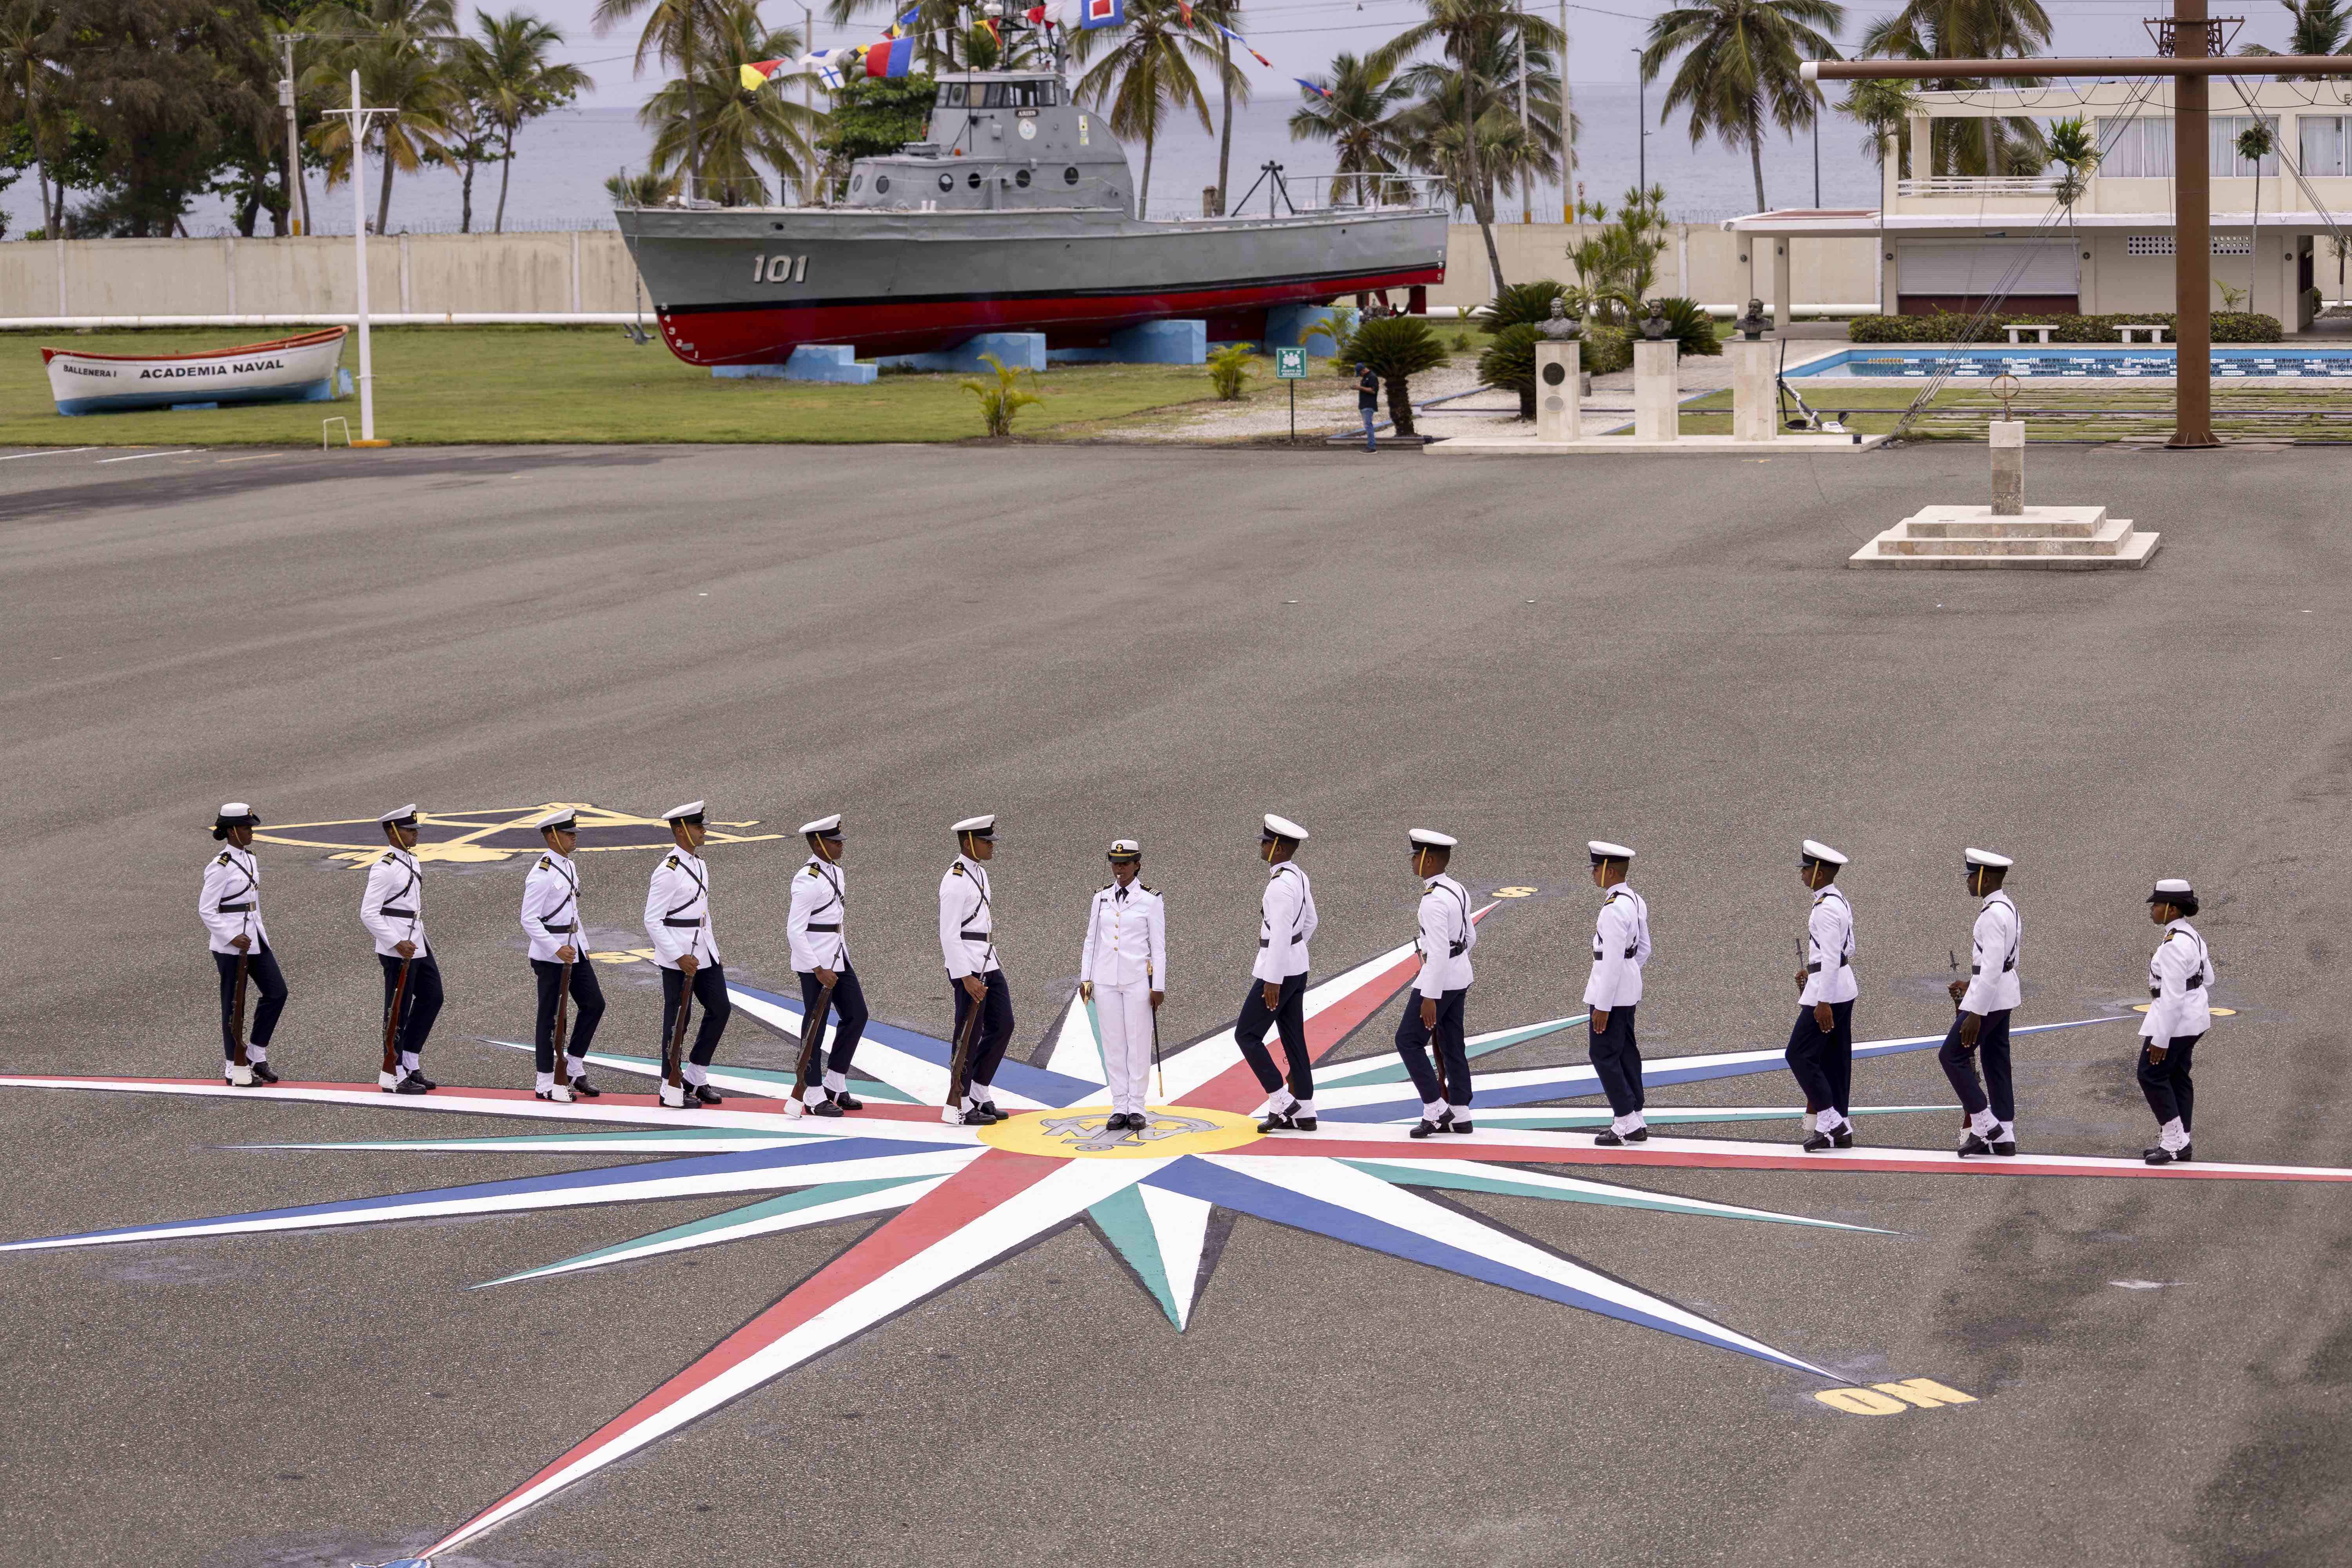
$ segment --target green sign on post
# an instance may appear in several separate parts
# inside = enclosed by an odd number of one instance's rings
[[[1276,378],[1282,380],[1297,380],[1308,378],[1307,355],[1305,347],[1285,347],[1276,349]]]

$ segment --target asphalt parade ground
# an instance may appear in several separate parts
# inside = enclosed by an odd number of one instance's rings
[[[1255,954],[1259,814],[1306,824],[1324,979],[1412,940],[1408,826],[1458,835],[1457,875],[1496,905],[1483,925],[1468,1026],[1492,1032],[1578,1015],[1594,906],[1583,841],[1631,843],[1656,940],[1638,1016],[1648,1058],[1780,1048],[1791,1023],[1802,837],[1850,854],[1864,1041],[1942,1033],[1949,953],[1968,954],[1964,845],[2007,852],[2024,926],[2020,1025],[2108,1019],[2016,1042],[2024,1154],[2137,1157],[2156,1129],[2131,1075],[2155,877],[2192,878],[2227,1008],[2198,1052],[2199,1161],[2352,1167],[2344,980],[2352,786],[2352,455],[2308,449],[2193,456],[2034,448],[2029,500],[2104,505],[2165,537],[2150,569],[2121,574],[1850,573],[1846,555],[1922,503],[1984,498],[1981,448],[1744,459],[1496,460],[1102,448],[393,449],[378,453],[0,454],[0,1074],[218,1080],[215,982],[194,906],[218,804],[255,802],[268,924],[293,994],[270,1057],[287,1080],[372,1083],[382,1002],[350,856],[405,801],[476,836],[424,868],[447,998],[425,1065],[446,1088],[527,1088],[532,992],[517,914],[533,807],[583,802],[640,835],[581,860],[588,933],[609,1002],[600,1049],[655,1055],[660,1003],[639,921],[664,806],[708,799],[716,935],[732,981],[796,995],[783,934],[799,821],[845,813],[851,952],[878,1022],[948,1032],[934,902],[957,817],[997,812],[996,924],[1018,1023],[1013,1058],[1041,1063],[1075,984],[1084,915],[1112,837],[1136,836],[1170,911],[1169,1045],[1229,1027]],[[729,1563],[2294,1564],[2342,1562],[2352,1527],[2352,1185],[1887,1168],[1824,1158],[1812,1169],[1548,1163],[1519,1167],[1866,1230],[1454,1190],[1440,1205],[1801,1359],[1827,1377],[1221,1207],[1183,1332],[1095,1224],[1060,1224],[435,1560],[527,1568]],[[74,1565],[377,1563],[423,1551],[535,1476],[888,1221],[878,1214],[487,1289],[484,1282],[741,1207],[740,1194],[0,1254],[0,1562]],[[0,1086],[0,1242],[627,1165],[656,1154],[238,1147],[535,1133],[548,1121],[299,1100]],[[1931,1048],[1856,1063],[1855,1104],[1937,1110],[1858,1118],[1862,1151],[1949,1151],[1958,1119]],[[1657,1108],[1799,1105],[1779,1070],[1652,1089]],[[1925,1378],[1969,1400],[1852,1412],[1816,1394]],[[792,1045],[739,1008],[719,1062],[789,1070]],[[1580,1026],[1479,1060],[1497,1074],[1583,1061]],[[1795,1118],[1675,1129],[1675,1138],[1794,1145]],[[1328,1060],[1390,1055],[1389,999]]]

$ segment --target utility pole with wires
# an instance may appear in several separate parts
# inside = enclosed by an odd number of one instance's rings
[[[350,173],[354,202],[356,314],[360,366],[358,377],[362,433],[354,446],[386,447],[390,443],[374,437],[367,257],[368,230],[363,162],[364,145],[372,117],[394,118],[397,110],[386,108],[367,108],[362,105],[360,73],[355,67],[351,72],[352,108],[327,111],[331,115],[348,117],[350,123]]]
[[[1559,52],[1559,71],[1561,93],[1561,132],[1563,141],[1562,185],[1563,222],[1572,225],[1576,220],[1575,174],[1575,122],[1572,100],[1572,89],[1570,81],[1566,0],[1561,0],[1559,6],[1561,44]]]
[[[300,175],[294,58],[294,45],[308,35],[289,32],[280,35],[285,67],[279,86],[279,100],[284,111],[286,138],[284,186],[288,204],[288,232],[298,237],[306,232],[308,214],[307,193]]]
[[[1639,70],[1639,58],[1643,51],[1637,47],[1632,50],[1637,57],[1637,189],[1646,191],[1649,185],[1646,177],[1646,141],[1649,133],[1646,116],[1646,75]]]

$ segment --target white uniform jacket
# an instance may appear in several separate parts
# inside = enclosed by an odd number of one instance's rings
[[[798,973],[811,973],[822,967],[837,973],[845,967],[845,882],[840,867],[813,855],[792,880],[787,931],[792,967]]]
[[[1093,895],[1080,967],[1080,980],[1107,987],[1147,986],[1164,993],[1167,980],[1164,936],[1164,904],[1160,896],[1137,880],[1121,889],[1115,882]]]
[[[1959,1005],[1962,1011],[1981,1016],[2016,1006],[2021,999],[2019,963],[2021,938],[2021,916],[2005,889],[1996,889],[1985,897],[1972,932],[1971,978]]]
[[[395,943],[404,940],[415,943],[416,958],[430,955],[424,925],[424,900],[420,869],[413,853],[393,848],[369,869],[361,910],[361,920],[373,939],[377,954],[396,957]]]
[[[1832,885],[1818,890],[1809,915],[1806,982],[1799,998],[1802,1006],[1849,1002],[1858,995],[1858,980],[1852,963],[1855,951],[1853,910],[1844,894]]]
[[[1260,981],[1278,984],[1291,976],[1307,973],[1310,968],[1309,944],[1318,924],[1308,876],[1293,862],[1285,860],[1273,866],[1262,899],[1262,921],[1257,959],[1251,973]]]
[[[952,980],[1000,970],[992,944],[992,907],[987,873],[980,864],[960,855],[940,881],[939,896],[939,934],[948,976]]]
[[[720,963],[711,921],[707,865],[699,857],[675,847],[665,854],[651,876],[644,917],[644,926],[656,950],[658,966],[676,970],[681,957],[691,954],[701,967]]]
[[[549,850],[542,853],[527,877],[520,908],[520,923],[530,942],[528,958],[538,962],[559,963],[558,949],[567,945],[573,947],[575,961],[584,961],[576,864],[570,858]]]
[[[1452,877],[1441,874],[1426,879],[1418,910],[1417,949],[1423,961],[1414,987],[1424,998],[1440,999],[1445,992],[1466,989],[1473,983],[1473,968],[1469,953],[1477,941],[1477,932],[1469,910],[1466,890]]]
[[[259,912],[257,862],[249,850],[229,846],[221,849],[205,865],[199,901],[199,914],[208,931],[210,952],[226,953],[234,952],[233,939],[242,934],[253,939],[247,952],[257,956],[268,939]]]
[[[2187,1040],[2205,1033],[2210,1022],[2209,988],[2212,980],[2211,960],[2205,942],[2186,919],[2177,919],[2168,923],[2165,937],[2150,960],[2148,973],[2149,994],[2153,999],[2138,1034],[2158,1045],[2173,1039]]]
[[[1643,968],[1653,952],[1645,901],[1624,882],[1611,887],[1597,916],[1592,952],[1592,970],[1581,999],[1591,1009],[1612,1010],[1638,1004],[1643,994]]]

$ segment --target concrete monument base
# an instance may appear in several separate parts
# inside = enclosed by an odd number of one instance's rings
[[[1645,440],[1634,436],[1619,437],[1586,435],[1575,440],[1548,441],[1528,434],[1483,433],[1468,435],[1449,435],[1426,447],[1431,455],[1540,454],[1545,455],[1665,455],[1742,456],[1753,460],[1815,454],[1867,452],[1890,439],[1886,435],[1784,435],[1766,445],[1722,435],[1688,435],[1666,440]]]
[[[1877,536],[1849,558],[1849,566],[1894,568],[2084,570],[2146,567],[2160,545],[2158,532],[2135,531],[2129,520],[2110,519],[2105,507],[2023,507],[2016,513],[2000,512],[1989,506],[1941,505],[1927,507]]]

